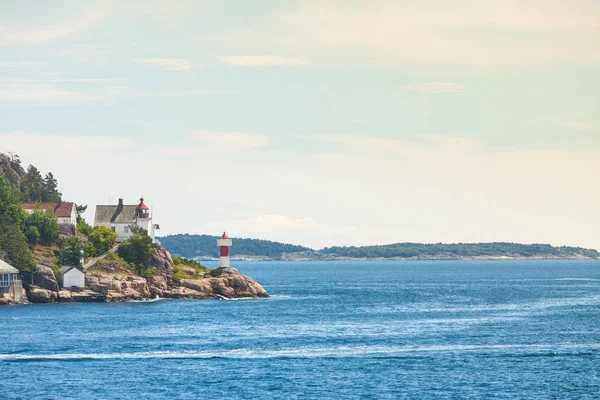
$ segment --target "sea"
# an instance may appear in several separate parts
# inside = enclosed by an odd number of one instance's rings
[[[232,265],[261,283],[272,296],[267,299],[215,300],[161,300],[150,302],[54,304],[0,307],[0,399],[549,399],[600,399],[600,261],[521,261],[351,261],[329,262],[239,262]]]

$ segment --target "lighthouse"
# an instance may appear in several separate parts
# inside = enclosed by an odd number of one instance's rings
[[[226,235],[225,231],[222,236],[217,240],[217,245],[219,246],[220,250],[219,267],[229,267],[229,247],[232,246],[232,240]]]

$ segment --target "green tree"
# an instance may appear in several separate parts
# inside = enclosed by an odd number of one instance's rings
[[[88,237],[89,241],[91,242],[94,247],[96,251],[96,255],[103,253],[109,250],[117,238],[117,233],[110,228],[103,226],[95,226],[92,230]]]
[[[21,224],[24,218],[24,214],[20,205],[20,194],[18,188],[12,184],[4,177],[0,177],[0,224]]]
[[[24,222],[26,232],[29,232],[29,228],[32,227],[36,228],[39,233],[39,243],[46,246],[50,245],[56,242],[59,236],[59,229],[57,220],[55,216],[42,210],[41,208],[36,208],[32,213],[27,215]]]
[[[60,202],[62,194],[58,190],[58,184],[52,173],[48,172],[43,181],[42,202]]]
[[[64,240],[61,246],[59,253],[59,258],[62,265],[70,265],[75,266],[79,269],[83,268],[82,267],[82,258],[85,253],[86,245],[80,240],[75,236],[70,236]]]
[[[86,205],[77,205],[76,207],[77,219],[77,223],[84,222],[85,222],[82,216],[81,215],[86,211],[88,206]]]
[[[91,233],[93,228],[88,224],[87,224],[85,220],[81,219],[82,220],[78,220],[77,225],[77,230],[88,238]]]
[[[43,198],[42,195],[44,191],[45,186],[44,181],[38,169],[32,165],[29,165],[26,173],[23,177],[21,181],[21,198],[23,202],[41,202]]]
[[[23,276],[25,282],[30,283],[32,275],[36,269],[35,260],[32,252],[27,244],[26,238],[19,228],[17,224],[0,224],[0,247],[7,255],[7,262],[17,268]]]
[[[0,249],[6,253],[7,262],[16,267],[24,276],[25,281],[29,282],[31,275],[35,269],[35,261],[32,253],[27,244],[27,240],[21,229],[21,225],[24,219],[24,214],[20,206],[19,199],[19,191],[17,187],[13,185],[4,177],[0,177]]]
[[[25,233],[28,243],[32,244],[34,245],[39,243],[40,239],[40,233],[36,226],[28,226],[26,229]]]
[[[138,271],[141,272],[148,268],[148,264],[153,256],[155,248],[151,238],[148,235],[148,231],[133,224],[130,228],[132,233],[129,239],[122,243],[119,247],[118,253],[124,260],[135,265]]]

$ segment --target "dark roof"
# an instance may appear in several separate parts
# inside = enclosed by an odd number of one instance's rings
[[[71,217],[73,208],[76,204],[72,202],[45,202],[43,203],[22,203],[22,208],[26,210],[32,210],[36,208],[36,207],[40,207],[44,210],[48,211],[52,211],[57,217]]]
[[[95,212],[94,225],[108,225],[111,223],[132,223],[136,220],[137,214],[137,205],[97,205]]]
[[[224,232],[223,231],[223,236],[222,234],[221,239],[229,239],[228,235]]]
[[[15,268],[9,264],[0,259],[0,272],[3,273],[19,273],[19,271]]]

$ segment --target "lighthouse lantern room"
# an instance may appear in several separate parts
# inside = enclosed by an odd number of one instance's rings
[[[220,248],[219,267],[229,267],[229,247],[232,246],[232,240],[226,235],[225,231],[222,236],[217,240],[217,244]]]

